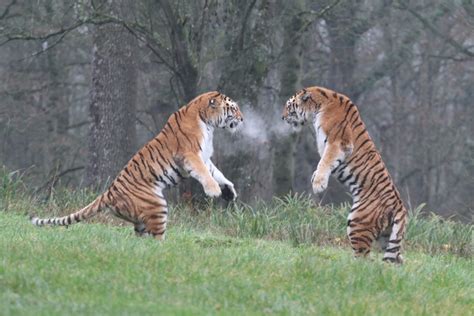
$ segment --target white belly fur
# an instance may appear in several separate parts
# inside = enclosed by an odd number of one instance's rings
[[[315,129],[317,146],[319,155],[322,156],[326,145],[325,141],[326,139],[326,135],[320,126],[321,114],[320,112],[319,114],[317,114],[313,122],[314,128]]]
[[[209,161],[213,154],[213,128],[209,127],[205,124],[201,122],[201,130],[203,134],[203,139],[201,156],[204,161],[205,162]]]

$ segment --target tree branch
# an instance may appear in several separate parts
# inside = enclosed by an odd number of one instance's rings
[[[15,5],[17,0],[12,0],[6,7],[4,11],[0,16],[0,20],[1,19],[7,18],[9,13],[12,6]]]
[[[48,188],[48,191],[51,192],[57,181],[62,177],[69,173],[84,169],[86,167],[82,166],[76,166],[78,167],[73,167],[62,171],[62,172],[57,173],[57,172],[51,176],[49,180],[48,180],[41,186],[37,189],[36,188],[35,193],[41,192],[44,189]]]
[[[460,44],[450,37],[444,34],[440,31],[429,21],[417,12],[414,10],[403,4],[400,4],[397,8],[402,9],[408,12],[421,22],[421,23],[435,35],[442,39],[453,47],[460,52],[470,57],[474,57],[474,52],[472,52],[467,48]]]

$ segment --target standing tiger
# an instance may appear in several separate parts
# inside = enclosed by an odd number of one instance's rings
[[[183,178],[191,176],[200,182],[208,196],[217,197],[221,195],[228,200],[234,200],[237,196],[234,186],[210,160],[213,153],[213,133],[215,128],[226,128],[233,132],[244,121],[238,105],[228,97],[218,92],[213,91],[200,95],[170,116],[165,126],[160,133],[135,154],[105,192],[99,196],[91,203],[79,211],[63,217],[44,219],[32,218],[32,223],[38,226],[49,225],[61,225],[66,226],[89,218],[103,210],[109,210],[118,217],[134,224],[136,234],[140,236],[145,235],[151,235],[160,240],[164,239],[168,214],[167,203],[163,194],[164,189],[175,185]]]
[[[328,89],[317,87],[309,87],[298,92],[287,101],[284,110],[282,119],[296,127],[302,125],[310,119],[313,123],[317,141],[317,147],[321,158],[311,180],[314,193],[320,193],[327,188],[329,176],[333,174],[338,180],[348,188],[352,195],[353,204],[348,217],[347,232],[351,245],[356,257],[369,255],[373,240],[379,240],[384,252],[383,260],[398,263],[403,263],[403,259],[400,253],[402,240],[406,229],[407,211],[375,145],[369,135],[356,107],[348,97]]]

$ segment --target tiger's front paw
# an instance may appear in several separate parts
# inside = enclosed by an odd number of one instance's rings
[[[205,186],[204,188],[206,195],[207,195],[211,197],[219,197],[222,193],[221,189],[218,184],[218,183],[214,181]]]
[[[222,188],[222,198],[227,201],[233,201],[237,198],[237,194],[234,188],[233,184],[225,184]]]
[[[315,194],[323,192],[327,187],[328,185],[328,177],[321,176],[318,172],[318,170],[317,170],[313,173],[312,180],[312,185],[313,191]]]

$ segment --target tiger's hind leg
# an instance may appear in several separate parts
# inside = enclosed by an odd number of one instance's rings
[[[165,236],[167,221],[168,211],[167,204],[166,200],[161,196],[163,195],[159,195],[155,201],[147,201],[146,205],[141,205],[141,219],[144,225],[144,232],[152,235],[155,239],[160,240],[164,240]]]
[[[393,224],[390,236],[387,244],[384,250],[384,254],[383,261],[389,262],[393,262],[399,264],[403,264],[403,258],[400,253],[401,249],[401,244],[405,231],[406,218],[403,213],[400,218],[396,218]]]
[[[349,219],[347,229],[347,234],[349,239],[356,258],[363,257],[367,257],[370,253],[373,242],[375,238],[373,230],[365,224],[357,223]]]

